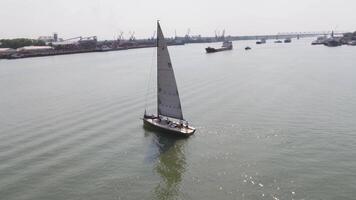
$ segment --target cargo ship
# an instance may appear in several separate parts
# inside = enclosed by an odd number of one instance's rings
[[[207,53],[213,53],[221,51],[231,50],[233,49],[233,45],[231,41],[224,41],[221,48],[219,48],[207,47],[206,50]]]

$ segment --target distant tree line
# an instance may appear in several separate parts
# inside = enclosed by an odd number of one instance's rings
[[[45,46],[45,42],[38,40],[29,39],[23,38],[19,38],[15,39],[0,39],[0,48],[11,48],[15,49],[20,48],[26,46]]]

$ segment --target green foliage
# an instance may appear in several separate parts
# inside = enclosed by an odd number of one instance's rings
[[[38,40],[29,39],[23,38],[19,38],[15,39],[4,39],[0,40],[0,48],[12,48],[14,49],[26,46],[45,46],[45,42]]]

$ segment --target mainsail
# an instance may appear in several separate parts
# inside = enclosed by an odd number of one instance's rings
[[[159,23],[157,23],[157,104],[158,114],[169,117],[183,120],[183,115],[179,95],[172,65],[167,47],[166,41],[165,40]]]

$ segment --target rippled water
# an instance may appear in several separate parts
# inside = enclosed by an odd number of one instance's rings
[[[208,55],[204,53],[205,44],[199,44],[170,47],[171,55],[180,91],[184,115],[198,130],[193,137],[178,140],[144,130],[140,118],[143,112],[150,71],[155,62],[153,49],[142,49],[103,53],[95,53],[14,60],[0,60],[0,198],[9,200],[34,199],[38,200],[89,199],[290,199],[354,199],[356,194],[356,72],[355,47],[328,48],[321,46],[310,46],[309,41],[302,40],[287,44],[274,44],[270,42],[257,47],[252,41],[234,43],[235,50]],[[148,98],[149,107],[154,111],[155,99]],[[242,50],[247,45],[252,46],[251,52]]]

